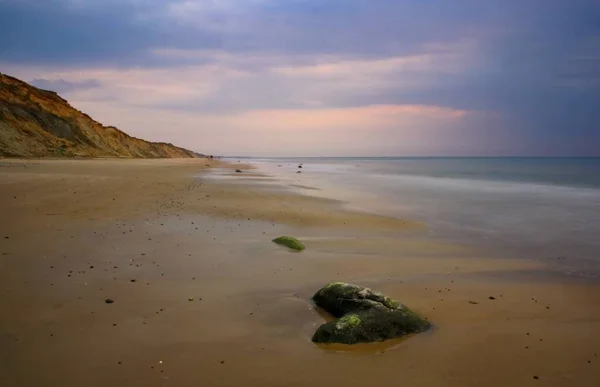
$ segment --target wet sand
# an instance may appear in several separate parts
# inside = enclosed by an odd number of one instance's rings
[[[599,284],[567,278],[536,262],[491,258],[472,248],[427,240],[422,223],[346,211],[341,203],[273,189],[251,181],[265,178],[248,167],[205,160],[64,160],[38,161],[0,160],[0,381],[6,386],[313,386],[330,385],[359,386],[597,386],[600,380]],[[435,325],[433,331],[388,343],[348,347],[315,345],[309,340],[317,325],[325,321],[309,302],[313,293],[329,281],[346,281],[372,287],[402,301],[428,318]],[[305,240],[307,251],[293,254],[269,241],[285,233]],[[227,179],[208,179],[208,171],[215,168],[232,169]]]

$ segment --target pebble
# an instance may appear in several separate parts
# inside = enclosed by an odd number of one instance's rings
[[[110,304],[114,303],[114,300],[110,299],[107,298],[105,301],[106,304]]]

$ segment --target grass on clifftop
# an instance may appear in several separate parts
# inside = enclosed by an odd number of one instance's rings
[[[286,236],[282,236],[273,240],[274,243],[285,246],[289,248],[297,251],[301,251],[305,249],[305,245],[299,241],[295,238]]]

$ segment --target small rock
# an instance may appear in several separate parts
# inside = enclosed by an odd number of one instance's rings
[[[489,299],[491,300],[495,300],[496,298],[492,296],[490,296]]]
[[[478,302],[473,301],[469,301],[470,304],[478,304]]]
[[[105,301],[106,304],[110,304],[114,303],[114,300],[107,298]]]
[[[276,244],[285,246],[293,250],[299,251],[303,251],[306,248],[305,245],[295,238],[287,236],[283,236],[272,240],[272,242],[276,243]]]
[[[242,171],[238,169],[236,169],[235,172],[238,173],[242,173]]]

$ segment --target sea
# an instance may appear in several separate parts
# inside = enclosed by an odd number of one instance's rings
[[[374,157],[370,158],[255,158],[230,160],[252,163],[260,171],[309,195],[340,199],[350,209],[425,222],[430,237],[463,243],[487,249],[501,256],[558,262],[577,275],[600,276],[600,158],[526,158]]]

